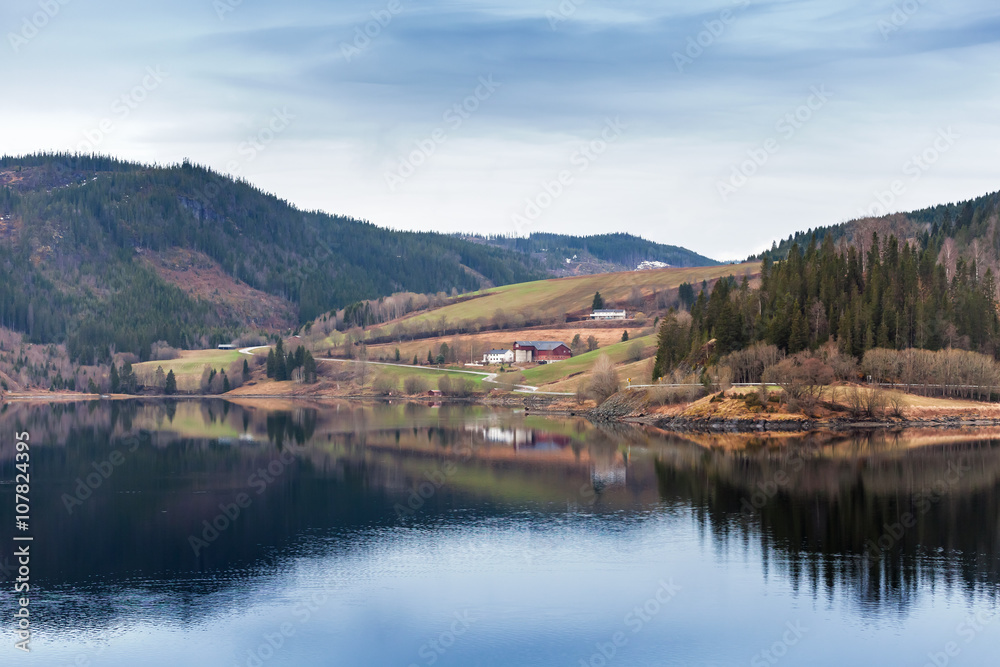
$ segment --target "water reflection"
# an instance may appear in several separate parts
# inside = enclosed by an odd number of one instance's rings
[[[559,567],[587,576],[636,577],[672,545],[708,546],[712,556],[695,564],[695,579],[717,576],[711,568],[750,562],[761,579],[786,581],[795,595],[845,605],[856,618],[904,617],[935,591],[960,596],[967,605],[993,605],[1000,581],[1000,520],[996,497],[1000,473],[1000,442],[992,432],[921,431],[856,436],[682,437],[628,426],[603,426],[477,407],[306,402],[140,401],[3,405],[0,433],[31,432],[34,532],[41,547],[33,554],[32,575],[41,595],[34,626],[58,646],[70,630],[106,633],[122,624],[169,622],[193,627],[218,614],[239,614],[255,591],[311,578],[348,587],[348,574],[387,586],[435,572],[458,579],[495,568],[521,570]],[[0,484],[0,540],[9,545],[13,488]],[[0,448],[4,481],[13,478],[13,446],[5,441]],[[746,607],[760,601],[750,594],[735,595],[728,603]],[[0,600],[0,614],[8,618],[14,599],[6,590]],[[551,596],[572,601],[579,592],[560,587]]]

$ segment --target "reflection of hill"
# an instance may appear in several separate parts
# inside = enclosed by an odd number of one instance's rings
[[[40,548],[32,560],[33,580],[46,590],[88,591],[88,600],[74,593],[46,608],[60,613],[40,620],[43,625],[66,625],[85,607],[98,625],[114,622],[116,598],[143,589],[148,581],[166,582],[161,593],[204,606],[227,597],[248,577],[261,578],[302,554],[304,548],[348,552],[371,547],[380,533],[400,528],[434,531],[456,522],[578,512],[613,522],[668,505],[694,514],[727,548],[760,550],[765,564],[813,591],[846,593],[862,604],[887,601],[904,608],[922,581],[994,590],[1000,582],[1000,519],[996,493],[1000,477],[1000,445],[989,439],[911,447],[912,439],[894,437],[746,440],[740,449],[731,440],[691,442],[628,425],[594,426],[582,421],[554,421],[473,407],[430,408],[414,404],[290,403],[274,409],[216,401],[106,401],[52,406],[10,405],[0,416],[0,429],[32,432],[33,520]],[[190,543],[243,492],[252,500],[234,521],[196,555]],[[117,449],[125,459],[82,503],[67,510],[64,500]],[[914,524],[867,562],[860,556],[908,511]],[[0,473],[9,480],[13,462],[10,444],[0,442]],[[928,502],[921,494],[943,479],[947,493]],[[0,503],[11,508],[11,485],[0,485]],[[406,512],[419,489],[435,488]],[[9,543],[9,520],[0,524],[0,539]],[[949,464],[962,472],[949,484]],[[269,465],[278,470],[263,484]]]
[[[997,492],[1000,482],[1000,441],[976,440],[960,444],[911,448],[905,439],[879,436],[811,444],[807,438],[784,440],[784,445],[731,451],[684,447],[665,448],[654,464],[662,499],[693,506],[703,522],[722,540],[757,541],[764,557],[794,580],[817,591],[836,587],[851,592],[861,604],[890,601],[902,606],[922,578],[945,584],[960,584],[970,591],[1000,585],[1000,515]]]

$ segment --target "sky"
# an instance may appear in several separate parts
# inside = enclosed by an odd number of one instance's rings
[[[455,0],[345,2],[236,0],[5,0],[0,11],[0,60],[4,84],[0,99],[0,153],[13,155],[52,150],[107,154],[159,165],[189,160],[247,180],[305,209],[349,215],[391,228],[508,235],[541,232],[592,234],[625,231],[725,260],[743,258],[798,230],[970,198],[1000,189],[1000,8],[995,1],[724,0],[699,2],[624,0]]]

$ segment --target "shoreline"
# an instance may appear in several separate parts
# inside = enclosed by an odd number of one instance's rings
[[[526,413],[583,418],[595,423],[617,423],[651,427],[675,433],[793,433],[895,430],[914,428],[958,429],[963,428],[1000,427],[1000,417],[987,417],[974,409],[955,408],[960,413],[930,417],[911,417],[876,419],[854,419],[845,417],[815,418],[784,413],[752,418],[731,418],[714,416],[692,417],[682,415],[602,412],[600,407],[568,407],[562,397],[531,394],[476,395],[465,397],[433,396],[380,396],[360,394],[301,394],[277,393],[204,395],[200,394],[145,394],[133,395],[121,394],[103,395],[69,392],[50,393],[6,393],[1,403],[42,403],[91,401],[153,400],[157,401],[180,400],[290,400],[294,401],[341,400],[355,402],[404,402],[463,405],[477,405],[496,408],[524,409]]]

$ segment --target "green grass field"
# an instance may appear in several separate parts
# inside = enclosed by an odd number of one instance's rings
[[[575,356],[568,360],[535,367],[523,371],[526,383],[536,386],[540,386],[558,382],[575,373],[584,373],[589,371],[600,355],[607,354],[617,365],[626,362],[630,347],[636,342],[648,347],[656,344],[656,335],[650,335],[623,342],[612,344],[594,351]]]
[[[482,381],[484,376],[463,372],[459,372],[455,369],[414,366],[397,366],[370,364],[368,369],[369,377],[366,383],[366,387],[370,388],[376,377],[383,375],[395,378],[401,390],[403,381],[408,376],[419,376],[425,379],[429,389],[438,389],[437,385],[440,378],[446,376],[453,379],[460,378],[473,382],[475,392],[487,390],[495,385],[487,384],[485,390]],[[335,364],[339,362],[324,360],[323,364]]]
[[[182,351],[177,359],[157,361],[142,362],[133,366],[134,372],[141,378],[151,378],[158,366],[162,366],[164,373],[168,373],[173,369],[179,391],[191,391],[198,388],[203,369],[206,364],[217,370],[225,370],[234,361],[246,359],[250,360],[250,356],[241,354],[238,350],[213,350],[192,350]]]

